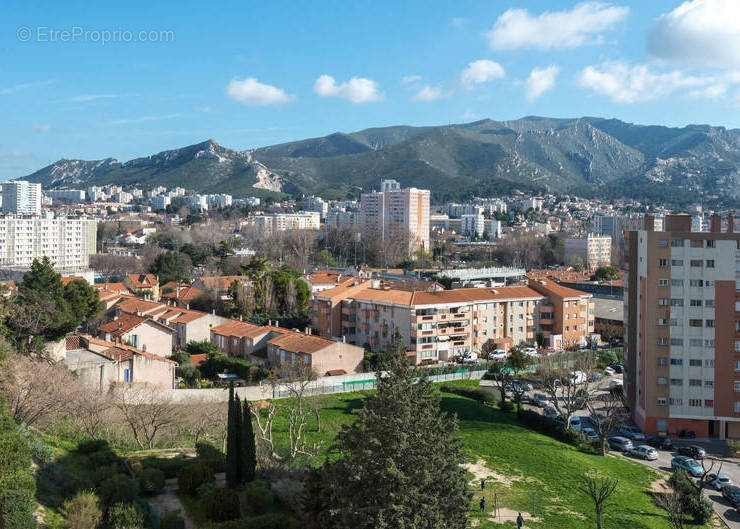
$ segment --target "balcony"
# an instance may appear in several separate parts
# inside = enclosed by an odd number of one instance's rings
[[[417,315],[412,318],[412,323],[427,323],[436,321],[435,315]]]

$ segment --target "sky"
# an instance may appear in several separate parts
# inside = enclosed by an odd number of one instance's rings
[[[740,0],[628,0],[612,2],[449,0],[294,0],[198,2],[107,1],[101,2],[4,0],[0,28],[0,181],[24,176],[61,158],[89,159],[116,158],[122,161],[211,139],[227,147],[240,150],[311,137],[392,125],[427,125],[468,122],[486,118],[505,120],[531,115],[555,117],[610,116],[633,123],[681,126],[698,122],[740,128]]]

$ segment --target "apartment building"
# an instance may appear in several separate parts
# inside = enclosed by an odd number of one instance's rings
[[[2,184],[2,212],[19,215],[40,215],[42,195],[41,184],[20,180],[16,181],[6,182]]]
[[[715,215],[711,219],[709,232],[692,232],[690,215],[668,215],[665,219],[665,231],[654,231],[651,218],[646,218],[645,229],[627,232],[625,253],[628,270],[625,279],[624,317],[625,333],[625,390],[636,424],[646,432],[673,435],[684,429],[694,431],[698,437],[740,438],[740,281],[740,234],[734,231],[734,219],[729,215],[726,231],[722,231],[721,218]]]
[[[594,234],[605,236],[609,236],[613,239],[618,239],[621,232],[620,218],[615,215],[595,215],[592,220]]]
[[[429,240],[430,216],[429,212],[430,198],[430,191],[414,188],[401,188],[399,183],[394,180],[382,180],[380,193],[376,191],[361,194],[360,209],[363,227],[367,231],[371,231],[378,234],[383,238],[396,236],[400,233],[408,234],[410,250],[420,247],[429,248]]]
[[[48,256],[58,270],[87,268],[89,264],[89,256],[96,252],[97,223],[95,219],[84,217],[55,217],[50,214],[45,216],[8,214],[0,217],[0,267],[11,268],[29,268],[33,261]]]
[[[586,269],[592,269],[611,264],[611,250],[612,238],[609,236],[603,236],[590,234],[585,237],[577,238],[566,238],[564,242],[564,257],[566,264],[572,265],[580,262]]]
[[[461,234],[472,237],[482,237],[485,230],[485,219],[481,212],[477,214],[465,214],[461,216]]]
[[[409,291],[380,287],[377,281],[360,281],[350,284],[316,293],[313,302],[313,325],[324,338],[343,337],[349,342],[364,346],[376,351],[387,350],[392,347],[396,330],[407,345],[409,355],[418,364],[446,361],[458,356],[480,351],[483,344],[491,339],[501,350],[523,343],[534,343],[537,332],[542,332],[549,344],[554,347],[584,343],[593,330],[593,306],[589,295],[546,281],[531,286],[508,286],[492,288],[468,288],[438,291]]]
[[[48,190],[45,192],[46,196],[50,197],[54,202],[59,201],[82,202],[86,200],[86,195],[85,190],[69,189],[65,189],[61,190]]]
[[[254,225],[257,231],[264,235],[270,235],[278,232],[292,230],[318,230],[320,227],[320,213],[316,212],[298,212],[296,213],[277,213],[273,214],[259,215],[254,218]]]

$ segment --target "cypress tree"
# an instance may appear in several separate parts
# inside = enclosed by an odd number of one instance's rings
[[[235,402],[239,402],[234,398],[234,388],[232,383],[229,387],[229,393],[227,421],[226,470],[225,468],[227,486],[234,488],[239,484],[239,450],[239,420],[236,409]]]
[[[379,372],[377,394],[367,396],[355,422],[343,428],[335,439],[336,459],[325,463],[322,468],[310,475],[305,487],[303,506],[312,527],[324,529],[465,529],[468,523],[467,514],[471,495],[468,490],[465,470],[460,466],[465,460],[455,418],[447,416],[440,409],[440,400],[431,383],[410,368],[402,338],[397,334],[396,343],[386,366],[389,374],[381,377]]]
[[[245,398],[243,405],[242,427],[241,434],[241,443],[242,449],[241,453],[242,461],[243,482],[247,483],[255,480],[256,460],[256,450],[255,439],[249,406]]]
[[[235,447],[236,455],[236,482],[238,486],[244,483],[244,467],[242,451],[242,410],[241,401],[237,395],[235,395],[234,400],[235,427],[236,433],[236,443]]]

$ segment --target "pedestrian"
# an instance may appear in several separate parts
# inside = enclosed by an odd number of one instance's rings
[[[518,529],[521,529],[523,526],[524,520],[522,516],[521,512],[519,512],[516,520],[517,526]]]
[[[481,497],[479,505],[480,505],[480,510],[481,512],[485,510],[485,506],[486,502],[485,497]]]
[[[485,479],[481,479],[481,490],[484,490],[485,488]]]

